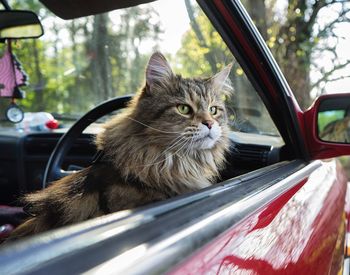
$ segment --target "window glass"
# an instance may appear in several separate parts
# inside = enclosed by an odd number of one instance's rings
[[[278,63],[299,103],[303,109],[308,108],[316,96],[325,93],[333,93],[350,92],[350,53],[348,49],[350,36],[349,30],[350,16],[350,1],[323,1],[317,0],[311,1],[263,0],[259,1],[253,0],[241,0],[247,10]]]
[[[18,103],[28,112],[46,111],[58,115],[61,119],[78,117],[104,100],[118,96],[135,93],[144,83],[144,70],[149,57],[156,50],[162,52],[167,58],[176,72],[186,77],[199,76],[206,77],[214,74],[233,61],[233,68],[230,75],[234,89],[232,97],[227,100],[232,131],[256,134],[280,136],[261,100],[220,36],[195,1],[182,1],[164,0],[103,14],[65,21],[58,18],[49,12],[38,2],[11,1],[16,8],[35,10],[40,15],[44,26],[45,34],[42,38],[35,40],[25,40],[14,42],[14,51],[30,78],[29,86],[21,88],[27,92],[27,97]]]

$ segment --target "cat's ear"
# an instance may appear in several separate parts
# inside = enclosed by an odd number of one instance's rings
[[[233,64],[231,63],[228,65],[223,69],[215,75],[209,79],[210,82],[214,91],[221,94],[225,95],[229,95],[233,92],[233,88],[230,80],[229,77],[230,72]]]
[[[154,83],[159,82],[166,82],[170,80],[174,75],[169,64],[168,63],[166,59],[161,53],[157,52],[156,52],[151,56],[146,69],[146,81],[147,85],[152,86]]]

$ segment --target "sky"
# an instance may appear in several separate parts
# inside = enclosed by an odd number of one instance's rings
[[[185,6],[184,1],[165,0],[166,1],[157,1],[151,4],[158,10],[161,20],[166,28],[163,38],[162,47],[166,49],[168,52],[175,53],[177,52],[181,45],[181,38],[184,33],[189,29],[189,21]]]

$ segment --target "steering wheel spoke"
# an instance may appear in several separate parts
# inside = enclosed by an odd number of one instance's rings
[[[51,182],[59,179],[69,174],[75,173],[72,171],[66,171],[62,169],[62,165],[65,157],[68,152],[71,148],[74,142],[83,132],[88,126],[97,120],[106,115],[112,112],[126,107],[128,102],[131,100],[132,96],[122,96],[104,102],[94,108],[87,113],[82,117],[61,137],[51,155],[45,169],[42,186],[44,188]]]

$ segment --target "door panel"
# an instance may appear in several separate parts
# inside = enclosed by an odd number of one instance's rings
[[[309,174],[305,173],[305,179],[295,186],[227,231],[196,254],[181,264],[170,273],[174,274],[231,274],[237,272],[245,274],[337,274],[342,264],[345,223],[344,206],[344,199],[346,188],[346,178],[340,167],[334,160],[330,162],[322,162],[320,166]]]
[[[316,161],[308,164],[298,161],[289,163],[282,163],[267,167],[194,194],[190,194],[143,209],[116,213],[66,228],[47,233],[0,252],[0,273],[5,274],[15,269],[27,270],[26,274],[64,274],[91,272],[98,272],[106,274],[154,274],[163,273],[168,270],[174,274],[221,274],[241,272],[249,274],[272,274],[276,273],[291,274],[337,273],[342,262],[344,230],[344,199],[346,180],[336,163]]]

